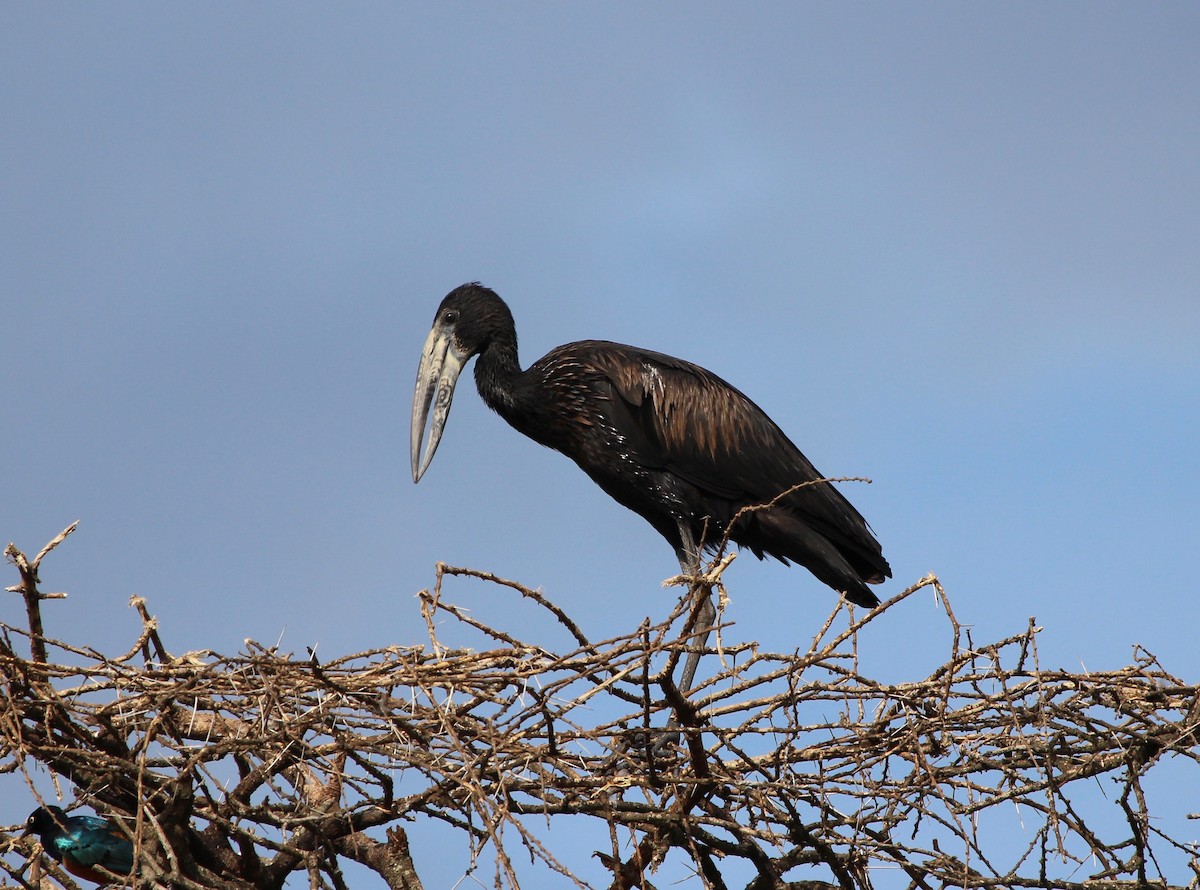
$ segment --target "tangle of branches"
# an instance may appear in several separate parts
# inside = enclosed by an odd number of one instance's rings
[[[27,620],[0,628],[0,772],[11,775],[5,795],[37,794],[33,765],[70,783],[70,796],[115,821],[136,845],[135,887],[234,888],[347,887],[350,861],[390,888],[421,888],[421,857],[410,850],[409,833],[427,821],[458,834],[462,861],[487,868],[492,885],[652,888],[666,861],[692,869],[694,887],[758,890],[895,887],[1071,888],[1195,887],[1200,873],[1195,845],[1172,835],[1151,810],[1145,786],[1154,769],[1181,770],[1192,788],[1200,788],[1200,688],[1174,676],[1146,651],[1120,670],[1072,674],[1039,666],[1035,626],[987,646],[974,645],[955,617],[936,577],[928,576],[865,617],[835,612],[805,651],[780,654],[726,640],[712,676],[684,699],[674,682],[691,635],[691,596],[664,620],[613,639],[592,642],[562,609],[537,592],[481,572],[438,565],[435,586],[418,597],[429,639],[323,662],[251,643],[240,654],[172,653],[142,599],[132,600],[141,628],[124,653],[107,654],[51,636],[38,569],[69,528],[32,560],[9,544]],[[857,630],[917,590],[932,591],[943,603],[952,641],[945,663],[923,679],[886,685],[858,673]],[[531,601],[563,626],[574,643],[554,652],[475,618],[447,600],[444,581],[466,577]],[[77,886],[15,826],[4,842],[0,867],[18,886]],[[580,853],[547,828],[580,817],[596,826],[601,848]],[[719,592],[728,557],[692,583],[691,593]],[[456,649],[444,643],[448,627],[470,632],[484,645]],[[999,835],[995,823],[1019,820],[1020,830]]]

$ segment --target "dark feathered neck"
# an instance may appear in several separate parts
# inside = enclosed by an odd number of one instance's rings
[[[516,406],[524,372],[520,368],[515,330],[497,332],[478,356],[474,371],[478,391],[486,404],[506,417]]]

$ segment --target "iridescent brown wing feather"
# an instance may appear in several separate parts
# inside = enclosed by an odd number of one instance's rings
[[[820,482],[821,474],[780,429],[752,400],[716,375],[692,363],[655,352],[598,341],[571,345],[587,352],[589,361],[611,387],[611,421],[630,442],[630,454],[693,485],[706,499],[715,519],[724,522],[743,507],[766,504],[800,483],[816,482],[784,495],[770,511],[763,511],[734,530],[733,539],[758,553],[801,562],[830,583],[810,561],[813,553],[826,553],[826,548],[811,533],[823,538],[852,567],[860,582],[877,583],[890,576],[890,569],[864,518],[832,484]],[[804,538],[797,549],[788,547],[788,537]]]

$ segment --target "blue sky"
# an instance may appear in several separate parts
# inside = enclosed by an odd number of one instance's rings
[[[74,519],[80,530],[43,568],[45,587],[72,593],[46,610],[52,634],[104,650],[124,649],[137,630],[127,597],[145,595],[170,649],[238,650],[245,638],[333,655],[424,639],[414,593],[431,583],[436,560],[483,569],[541,588],[598,638],[626,632],[674,603],[657,585],[677,569],[671,549],[640,519],[611,502],[568,461],[525,440],[484,408],[465,378],[438,457],[419,487],[408,476],[407,431],[417,356],[440,297],[463,280],[483,280],[511,303],[526,365],[557,344],[594,336],[684,356],[717,372],[757,400],[825,474],[872,477],[846,491],[876,529],[896,575],[886,594],[937,571],[977,643],[1013,634],[1037,616],[1044,664],[1072,669],[1120,666],[1141,643],[1184,678],[1200,673],[1195,641],[1200,348],[1200,11],[1191,4],[958,4],[362,5],[273,4],[193,7],[132,3],[100,6],[8,5],[0,15],[4,124],[0,129],[0,377],[6,387],[0,537],[32,553]],[[833,605],[832,594],[804,572],[744,555],[729,572],[731,634],[785,651],[808,639]],[[876,623],[863,639],[866,663],[884,680],[922,676],[948,653],[948,631],[933,601],[918,596]],[[494,591],[462,583],[453,594],[484,616],[504,617]],[[2,794],[0,821],[17,822],[30,809],[15,786]],[[15,597],[2,620],[21,622]]]

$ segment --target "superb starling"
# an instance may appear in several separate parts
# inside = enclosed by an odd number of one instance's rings
[[[134,861],[134,847],[117,826],[107,819],[98,816],[82,815],[67,816],[60,807],[49,806],[36,809],[27,819],[24,834],[37,834],[46,853],[61,864],[70,874],[101,884],[107,884],[111,881],[96,870],[97,865],[117,874],[130,874]]]

